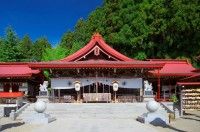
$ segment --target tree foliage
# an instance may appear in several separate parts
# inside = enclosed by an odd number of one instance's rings
[[[86,44],[87,44],[91,37],[95,32],[99,32],[103,37],[107,43],[120,52],[130,57],[143,60],[150,58],[166,58],[170,59],[181,58],[188,58],[195,66],[200,67],[200,2],[197,0],[104,0],[103,5],[90,13],[87,19],[79,19],[76,24],[73,31],[67,31],[61,38],[59,45],[53,49],[46,38],[40,38],[33,42],[31,40],[27,35],[20,40],[12,28],[9,27],[6,31],[5,37],[0,38],[0,61],[23,61],[27,59],[39,61],[44,60],[53,60],[73,53]]]
[[[71,44],[78,41],[80,45],[88,42],[90,38],[93,33],[98,32],[104,37],[106,41],[119,51],[130,57],[133,57],[138,59],[155,58],[187,58],[191,60],[195,66],[199,66],[200,44],[200,2],[195,0],[150,0],[105,0],[103,6],[98,8],[91,13],[86,20],[80,19],[77,23],[73,32],[68,32],[63,35],[66,36],[70,36],[70,40],[66,37],[65,41]]]
[[[69,56],[69,51],[62,47],[62,46],[58,46],[54,48],[46,48],[42,56],[42,61],[49,61],[61,59],[67,56],[68,54]]]
[[[19,51],[21,54],[21,61],[31,61],[33,52],[32,51],[33,44],[32,41],[28,35],[25,35],[20,42],[18,48],[19,46]]]
[[[18,57],[19,59],[20,57],[20,53],[18,48],[19,40],[14,30],[10,27],[9,26],[6,30],[6,33],[4,38],[5,39],[1,40],[0,44],[1,42],[1,53],[0,57],[1,56],[0,60],[3,61],[19,61]]]
[[[32,51],[33,49],[33,57],[32,55],[33,59],[33,60],[37,61],[41,61],[42,60],[42,56],[44,53],[46,49],[51,48],[51,44],[48,42],[47,38],[42,37],[42,38],[37,39],[34,44],[33,47]]]

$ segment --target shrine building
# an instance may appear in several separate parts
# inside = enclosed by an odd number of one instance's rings
[[[97,33],[92,36],[90,41],[82,48],[73,54],[59,60],[44,62],[27,62],[23,63],[17,62],[0,62],[0,98],[6,98],[12,96],[22,96],[24,94],[29,97],[35,98],[38,94],[39,90],[39,84],[42,84],[45,79],[42,71],[48,71],[50,75],[49,81],[49,96],[53,102],[76,102],[74,101],[85,102],[142,102],[144,98],[153,97],[157,100],[169,100],[171,95],[179,91],[179,87],[193,85],[200,86],[200,83],[198,79],[199,75],[199,70],[194,68],[187,60],[150,59],[143,61],[130,58],[120,53],[107,44],[99,33]],[[23,94],[18,93],[23,92]]]

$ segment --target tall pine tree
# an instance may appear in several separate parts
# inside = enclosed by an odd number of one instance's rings
[[[3,43],[1,49],[2,47],[2,56],[1,61],[5,61],[6,62],[11,61],[15,62],[16,61],[20,61],[20,59],[19,59],[21,54],[20,53],[18,47],[19,42],[19,38],[17,36],[15,32],[12,28],[13,27],[8,27],[6,30],[6,34],[4,39],[2,43]]]
[[[48,42],[47,38],[42,37],[42,38],[37,39],[34,44],[33,46],[32,53],[33,53],[32,60],[35,61],[41,61],[42,60],[42,56],[45,51],[45,49],[50,48],[51,48],[51,44]]]
[[[32,50],[33,46],[32,41],[28,35],[25,35],[20,42],[18,47],[19,49],[20,54],[21,52],[21,59],[20,57],[21,61],[31,61],[32,55]]]

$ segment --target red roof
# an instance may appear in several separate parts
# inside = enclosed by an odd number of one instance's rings
[[[12,98],[23,97],[24,96],[23,92],[0,92],[0,98]]]
[[[132,59],[122,54],[115,50],[107,44],[105,42],[100,34],[97,33],[92,36],[92,38],[88,44],[73,54],[63,59],[57,61],[41,62],[37,62],[29,63],[29,66],[33,68],[138,68],[142,69],[143,68],[158,69],[162,68],[164,64],[159,62],[157,64],[156,62],[142,61]],[[107,56],[107,58],[98,58],[99,54],[103,54]],[[95,58],[88,58],[86,57],[90,55],[91,55]]]
[[[33,75],[31,74],[36,74],[40,72],[39,70],[32,70],[31,67],[30,69],[28,65],[20,65],[8,64],[8,62],[6,66],[6,64],[0,65],[0,78],[9,77],[30,77]]]
[[[157,63],[145,61],[134,61],[130,62],[112,61],[78,61],[76,62],[38,62],[30,63],[29,66],[33,68],[141,68],[151,68],[156,69],[154,68],[159,68],[159,69],[163,67],[165,65],[162,63]]]
[[[76,61],[87,54],[89,52],[96,46],[100,47],[99,48],[110,56],[120,61],[132,61],[135,59],[132,59],[122,54],[115,50],[107,44],[106,43],[103,39],[101,35],[98,33],[97,33],[93,35],[92,38],[88,44],[87,44],[82,48],[73,54],[68,56],[68,57],[65,58],[58,61],[65,62],[69,62]]]
[[[156,59],[151,59],[148,61],[152,62],[156,62],[159,63],[157,62],[165,63],[164,67],[160,70],[160,76],[190,76],[194,74],[194,72],[191,72],[196,69],[186,60],[172,60]],[[152,73],[154,75],[158,75],[158,72],[156,71],[150,71],[150,73]]]
[[[188,81],[194,80],[192,81],[196,80],[200,80],[200,73],[199,69],[197,70],[193,70],[194,72],[192,76],[187,77],[181,80]]]

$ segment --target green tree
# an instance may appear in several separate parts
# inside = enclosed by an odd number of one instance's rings
[[[20,52],[22,56],[21,57],[21,61],[30,61],[32,57],[32,47],[33,45],[31,40],[29,36],[27,35],[25,35],[20,42],[18,48],[19,48],[19,52]]]
[[[74,39],[76,39],[74,37],[74,33],[70,31],[67,32],[63,34],[65,35],[62,36],[60,44],[59,43],[60,46],[65,48],[68,49],[72,47]]]
[[[65,50],[67,49],[62,47],[63,46],[58,45],[57,47],[53,48],[46,48],[44,53],[43,51],[42,60],[43,61],[47,61],[58,60],[63,58],[67,56],[68,54],[69,56],[69,50]]]
[[[83,47],[83,45],[81,43],[76,41],[77,42],[74,42],[71,49],[70,50],[69,54],[73,54],[74,53]]]
[[[42,56],[45,51],[47,48],[51,48],[51,46],[47,39],[47,38],[42,37],[42,38],[37,39],[34,43],[32,50],[32,55],[33,53],[32,60],[37,61],[41,61],[42,60]]]
[[[18,49],[19,39],[16,34],[14,30],[11,28],[13,27],[9,27],[6,29],[6,33],[5,37],[1,43],[2,43],[1,46],[2,44],[1,50],[2,48],[2,53],[1,57],[2,55],[1,61],[6,61],[4,62],[11,61],[19,61],[20,55],[20,53]]]
[[[154,1],[146,0],[139,1],[135,0],[104,0],[104,4],[100,7],[95,10],[90,14],[86,20],[80,19],[77,23],[73,32],[67,33],[64,35],[67,36],[72,35],[70,45],[77,41],[81,45],[87,43],[94,32],[98,32],[102,34],[106,41],[119,51],[128,56],[139,59],[152,58],[189,58],[196,66],[200,66],[198,57],[199,59],[200,35],[199,37],[200,29],[200,12],[199,14],[200,5],[199,1],[193,0],[173,0],[169,1],[163,0],[152,0]]]
[[[3,39],[1,37],[0,39],[0,61],[1,61],[5,60],[3,58],[3,49],[4,51],[3,47],[4,47],[3,43]]]

